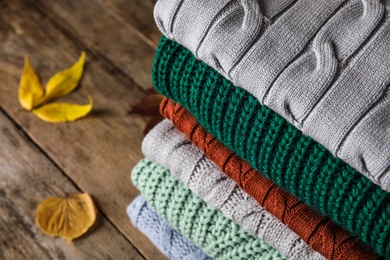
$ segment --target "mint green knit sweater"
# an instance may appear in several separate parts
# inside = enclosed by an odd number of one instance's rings
[[[323,146],[304,135],[297,129],[281,117],[266,107],[260,105],[256,98],[244,90],[235,86],[204,63],[198,60],[186,49],[178,44],[163,37],[160,42],[156,55],[153,72],[153,82],[158,91],[187,108],[208,131],[238,155],[247,161],[256,169],[272,180],[278,185],[331,218],[370,245],[380,254],[390,259],[390,194],[385,192],[344,162],[330,154]]]
[[[271,260],[283,259],[279,252],[256,237],[244,231],[242,227],[225,217],[221,211],[213,209],[206,204],[202,199],[194,194],[180,182],[174,178],[167,169],[146,159],[139,162],[133,170],[131,177],[134,184],[146,198],[150,206],[154,208],[159,215],[165,219],[177,230],[201,248],[209,255],[218,259],[258,259]]]

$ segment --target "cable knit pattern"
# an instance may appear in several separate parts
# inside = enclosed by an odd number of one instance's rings
[[[278,185],[341,225],[370,245],[380,254],[390,257],[390,194],[382,190],[339,159],[335,158],[322,146],[303,134],[265,106],[261,106],[254,97],[241,88],[237,88],[212,69],[192,56],[189,51],[172,41],[162,38],[156,56],[153,72],[153,80],[156,87],[160,92],[185,106],[207,130],[231,150],[251,164],[251,166],[273,181]]]
[[[212,260],[213,258],[207,256],[202,250],[186,239],[183,235],[172,228],[167,221],[163,220],[147,203],[145,198],[139,194],[127,208],[127,213],[133,225],[148,237],[156,247],[170,259],[175,260]]]
[[[248,163],[243,160],[229,150],[210,134],[203,129],[197,122],[195,118],[186,111],[183,107],[165,99],[160,106],[165,117],[170,118],[177,129],[181,131],[196,145],[214,162],[218,165],[225,174],[231,178],[250,195],[257,200],[260,205],[270,212],[284,223],[314,249],[329,259],[370,259],[375,258],[375,254],[365,245],[351,234],[316,211],[310,208],[304,203],[280,188],[251,167]]]
[[[374,0],[289,0],[218,0],[214,1],[200,0],[159,0],[155,7],[155,20],[162,33],[189,49],[197,58],[204,61],[236,85],[245,89],[256,97],[260,103],[266,105],[281,115],[303,132],[313,138],[331,151],[333,155],[339,157],[387,191],[390,191],[390,57],[390,25],[388,1]]]
[[[238,225],[223,215],[221,211],[213,209],[206,204],[203,200],[194,194],[180,182],[174,178],[167,169],[146,159],[144,159],[137,164],[133,170],[131,178],[134,184],[146,198],[150,206],[154,208],[158,214],[167,220],[171,225],[201,248],[209,255],[218,259],[283,259],[278,251],[263,242],[258,238],[251,235],[246,232]]]
[[[284,258],[297,260],[308,259],[326,259],[320,254],[314,251],[299,236],[293,232],[285,225],[259,205],[256,201],[241,189],[235,182],[220,171],[218,167],[205,156],[202,151],[188,140],[185,135],[178,131],[169,120],[166,119],[148,133],[142,144],[142,149],[146,157],[169,169],[173,176],[177,178],[182,182],[209,205],[222,211],[224,215],[243,227],[248,232],[257,236],[266,243],[278,250]],[[281,201],[278,205],[282,205]]]

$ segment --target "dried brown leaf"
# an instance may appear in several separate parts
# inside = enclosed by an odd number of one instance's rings
[[[149,88],[144,91],[149,95],[160,94],[155,88]]]
[[[140,102],[132,106],[128,112],[128,114],[138,114],[144,116],[155,116],[160,114],[159,111],[159,107],[161,102],[164,97],[163,95],[159,94],[151,94],[142,99]]]
[[[161,122],[164,118],[161,114],[155,116],[150,120],[149,120],[145,127],[143,133],[145,137],[151,129],[152,130],[157,124]]]

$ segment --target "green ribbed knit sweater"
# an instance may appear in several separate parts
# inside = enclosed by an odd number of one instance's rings
[[[159,215],[165,219],[177,230],[201,248],[210,256],[220,259],[246,259],[281,260],[283,258],[277,250],[263,242],[258,238],[249,234],[240,226],[224,216],[222,212],[211,208],[199,197],[194,194],[186,187],[182,183],[175,179],[167,169],[146,159],[139,162],[134,168],[131,176],[134,184],[141,192],[144,195],[150,206],[154,208]]]
[[[153,82],[158,91],[187,108],[207,130],[243,159],[247,161],[257,170],[261,172],[280,186],[329,217],[344,227],[370,245],[380,254],[390,259],[390,194],[385,192],[344,162],[330,154],[323,146],[306,136],[280,116],[264,106],[260,105],[256,98],[244,90],[235,86],[204,63],[198,60],[186,49],[178,44],[163,37],[160,42],[156,55],[153,71]]]

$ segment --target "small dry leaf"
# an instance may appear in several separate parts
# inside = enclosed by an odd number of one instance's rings
[[[77,86],[82,76],[86,55],[83,51],[77,62],[69,68],[57,73],[51,77],[46,86],[46,90],[43,90],[42,86],[40,85],[38,77],[32,67],[27,56],[25,60],[25,65],[21,79],[19,91],[19,100],[23,108],[32,111],[39,118],[47,122],[58,123],[63,122],[74,121],[87,115],[92,109],[93,103],[92,97],[88,96],[89,104],[83,105],[64,103],[52,103],[41,106],[43,104],[52,99],[64,96],[72,92]]]
[[[161,94],[154,88],[149,88],[144,91],[149,95],[158,94]]]
[[[145,97],[139,102],[132,106],[128,112],[128,114],[138,114],[144,116],[152,116],[152,120],[151,118],[146,125],[144,130],[143,132],[144,136],[156,125],[161,121],[163,120],[163,118],[160,113],[159,110],[160,104],[164,97],[164,96],[158,93],[155,89],[151,88],[146,90],[147,96]]]
[[[19,90],[18,95],[19,101],[22,107],[27,110],[31,110],[37,105],[39,100],[43,97],[44,91],[41,85],[38,77],[30,63],[28,55],[25,58],[25,63],[22,75],[21,77]]]
[[[145,136],[160,122],[165,118],[161,115],[157,115],[155,116],[151,119],[149,120],[144,129],[143,134]]]
[[[76,120],[87,115],[92,109],[93,105],[93,100],[91,96],[88,96],[89,104],[83,105],[64,103],[50,103],[35,109],[32,112],[39,118],[44,121],[54,123],[71,122]]]
[[[95,222],[97,214],[96,208],[90,195],[86,193],[81,194],[72,194],[65,198],[61,197],[51,197],[44,200],[37,207],[35,218],[37,224],[43,233],[54,237],[58,236],[64,238],[69,242],[85,233]]]
[[[131,107],[128,113],[129,114],[139,114],[145,116],[154,116],[158,114],[159,114],[159,108],[160,104],[164,97],[163,95],[159,94],[151,94],[142,99],[139,103],[137,103]]]
[[[83,51],[78,61],[71,67],[57,73],[50,78],[46,86],[45,93],[44,97],[40,100],[39,105],[52,99],[64,96],[70,93],[77,87],[80,80],[82,76],[86,55]]]

